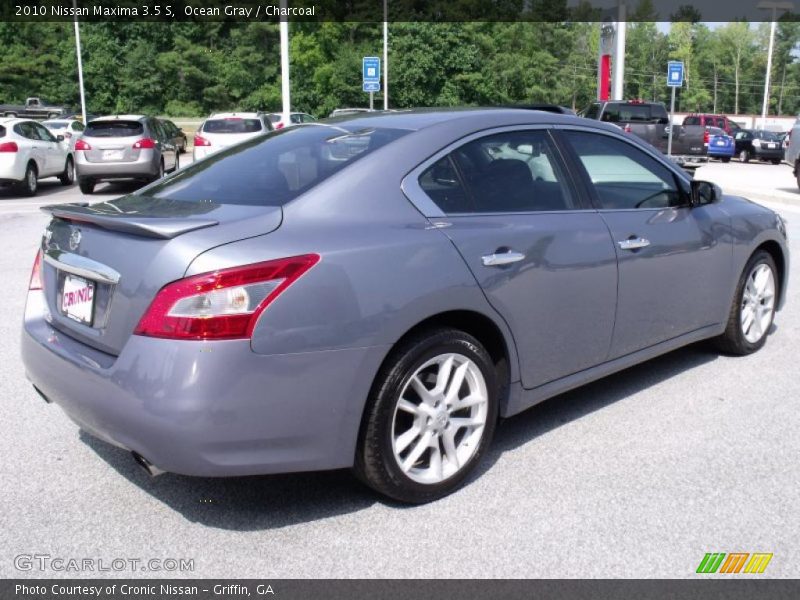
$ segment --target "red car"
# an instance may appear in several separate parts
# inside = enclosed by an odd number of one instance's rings
[[[708,127],[717,127],[724,130],[728,134],[732,136],[741,129],[741,126],[724,115],[706,114],[695,114],[688,116],[684,119],[683,125],[700,125]]]

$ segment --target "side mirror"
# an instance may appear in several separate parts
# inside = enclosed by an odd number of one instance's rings
[[[64,141],[65,138],[64,135],[63,135],[60,134],[56,136],[56,139],[59,143]]]
[[[708,181],[692,180],[691,183],[691,202],[692,206],[698,206],[712,203],[720,199],[722,195],[722,191],[719,186]]]

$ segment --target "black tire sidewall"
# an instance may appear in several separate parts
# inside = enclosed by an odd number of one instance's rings
[[[769,335],[769,331],[774,320],[775,310],[779,293],[779,281],[777,269],[774,261],[771,255],[765,251],[762,250],[757,252],[752,256],[743,270],[737,290],[735,301],[736,319],[736,327],[735,344],[740,347],[742,354],[749,354],[758,350],[764,346]],[[757,342],[753,343],[749,342],[745,337],[741,325],[741,307],[747,280],[754,268],[761,264],[767,264],[772,271],[775,284],[775,299],[769,325],[764,334]]]
[[[33,164],[29,164],[26,168],[24,179],[22,183],[24,193],[29,196],[34,196],[38,190],[38,171]],[[34,176],[31,184],[30,173],[33,172]]]
[[[488,353],[476,339],[465,333],[454,330],[441,330],[404,347],[396,354],[379,376],[368,410],[372,411],[367,427],[372,427],[366,442],[373,446],[370,450],[379,464],[374,465],[380,472],[381,485],[377,486],[368,476],[367,483],[384,493],[400,501],[412,503],[427,502],[445,496],[460,486],[481,460],[491,442],[497,421],[499,391],[496,371]],[[468,462],[455,474],[439,484],[422,484],[411,479],[402,470],[395,459],[392,444],[392,428],[395,407],[401,393],[410,378],[419,367],[432,358],[444,353],[456,353],[467,357],[477,365],[483,376],[487,387],[488,403],[487,419],[479,446]]]

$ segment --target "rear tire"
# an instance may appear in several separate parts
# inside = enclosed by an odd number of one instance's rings
[[[782,161],[779,159],[774,159],[770,162],[775,165],[780,165]]]
[[[438,329],[417,334],[396,348],[378,373],[366,407],[357,449],[354,471],[361,480],[380,493],[405,503],[423,503],[439,499],[460,487],[480,462],[492,439],[497,421],[499,389],[497,375],[491,357],[479,341],[467,333],[453,329]]]
[[[38,170],[36,166],[33,162],[29,162],[26,168],[24,179],[22,181],[19,185],[22,194],[30,197],[35,196],[38,190]]]
[[[70,186],[74,184],[75,174],[75,170],[73,158],[69,156],[66,161],[65,168],[64,172],[58,177],[63,186]]]
[[[79,185],[80,189],[83,194],[89,195],[93,193],[95,188],[96,182],[90,179],[79,179]]]
[[[739,154],[739,158],[740,162],[745,163],[749,162],[750,158],[749,152],[746,150],[741,150]]]
[[[725,332],[714,340],[716,347],[723,353],[734,355],[747,355],[760,349],[765,343],[774,318],[775,306],[778,293],[778,283],[777,270],[772,256],[764,250],[759,250],[753,254],[747,263],[740,277],[731,307]]]

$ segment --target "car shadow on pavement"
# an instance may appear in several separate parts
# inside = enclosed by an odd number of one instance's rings
[[[572,421],[579,419],[668,379],[680,373],[716,360],[720,355],[709,347],[708,342],[700,342],[655,358],[549,399],[519,414],[501,421],[496,431],[493,443],[477,472],[476,477],[492,467],[505,451],[509,451]]]
[[[27,196],[16,188],[16,186],[6,186],[0,187],[0,200],[10,199],[25,200],[35,200],[64,191],[68,187],[62,185],[58,179],[54,178],[47,178],[39,181],[37,191],[35,196]]]
[[[251,531],[277,529],[295,524],[315,521],[362,510],[378,502],[379,498],[345,470],[245,477],[215,478],[190,477],[167,473],[152,478],[136,464],[129,452],[106,443],[80,431],[80,439],[125,478],[191,521],[215,528],[240,531]]]
[[[275,529],[359,511],[378,503],[399,508],[406,506],[378,496],[360,483],[347,470],[264,476],[224,478],[195,478],[166,473],[153,478],[134,462],[129,452],[112,446],[81,431],[80,439],[125,478],[184,516],[187,520],[222,529],[245,531]],[[502,421],[498,428],[492,445],[472,481],[490,468],[503,454],[571,421],[576,420],[667,379],[679,373],[715,360],[719,356],[699,344],[675,351],[548,400],[518,415]]]

